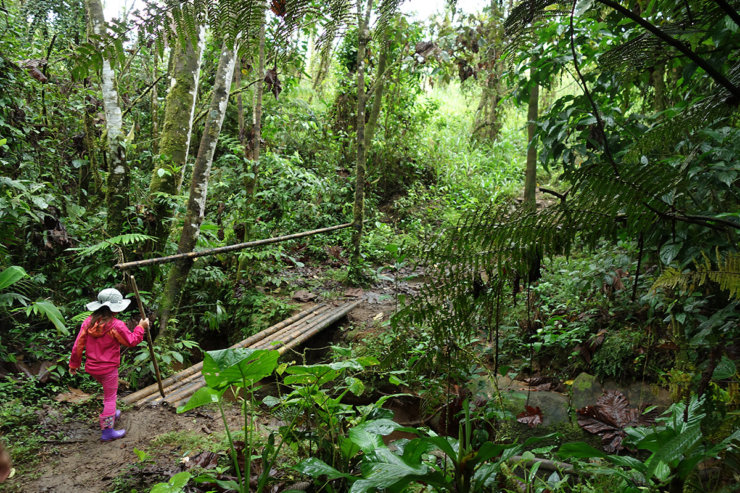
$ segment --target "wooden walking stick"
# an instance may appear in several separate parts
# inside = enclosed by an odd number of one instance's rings
[[[165,395],[163,388],[162,381],[157,361],[155,355],[150,331],[147,325],[146,331],[146,335],[151,361],[152,361],[156,376],[160,394],[164,399]],[[142,319],[147,319],[135,279],[133,275],[128,274],[130,281],[141,315]]]

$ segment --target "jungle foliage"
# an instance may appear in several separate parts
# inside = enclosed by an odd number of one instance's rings
[[[477,13],[462,13],[452,3],[426,23],[399,12],[399,0],[148,1],[119,19],[103,19],[100,0],[6,0],[0,7],[0,393],[0,431],[15,460],[31,468],[40,443],[34,409],[65,408],[51,398],[71,386],[96,391],[89,375],[69,376],[66,363],[76,330],[88,314],[83,308],[103,286],[129,290],[115,263],[212,248],[351,222],[353,227],[330,234],[138,270],[143,301],[154,324],[155,348],[165,375],[203,358],[206,384],[179,412],[206,406],[219,410],[226,428],[216,470],[157,478],[153,492],[215,487],[260,492],[298,474],[317,491],[682,491],[683,485],[720,492],[738,479],[738,357],[740,305],[740,20],[738,0],[534,0],[492,1]],[[673,401],[653,425],[624,404],[625,420],[599,420],[594,426],[621,444],[605,452],[562,433],[530,433],[518,424],[541,422],[541,411],[507,403],[496,383],[510,378],[568,383],[583,371],[620,384],[648,383],[668,389]],[[278,361],[277,351],[220,350],[292,314],[297,282],[325,300],[341,297],[350,284],[380,285],[395,298],[392,321],[364,320],[319,362]],[[154,381],[149,353],[143,346],[124,354],[120,375],[134,389]],[[538,157],[536,202],[521,200],[527,154]],[[422,420],[398,425],[388,404],[414,398]],[[237,398],[244,423],[232,431],[224,415],[226,391]],[[258,413],[277,415],[281,425],[261,435]],[[262,396],[259,380],[275,380],[277,395]],[[496,388],[483,398],[475,387],[484,381]]]

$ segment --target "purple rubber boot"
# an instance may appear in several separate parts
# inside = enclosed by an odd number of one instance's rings
[[[109,416],[102,418],[101,416],[100,421],[102,430],[101,435],[101,441],[105,442],[115,440],[124,437],[126,433],[126,429],[116,430],[113,427],[116,416]]]
[[[114,422],[117,422],[120,418],[121,414],[121,410],[116,409],[118,410],[115,411]]]

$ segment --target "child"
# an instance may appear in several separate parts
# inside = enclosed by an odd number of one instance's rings
[[[94,313],[84,321],[74,344],[69,364],[70,374],[75,375],[80,366],[83,352],[87,352],[86,371],[103,386],[103,411],[100,415],[101,441],[109,441],[124,437],[126,430],[114,430],[114,422],[120,415],[120,411],[116,409],[118,382],[118,368],[120,364],[120,345],[132,347],[137,345],[142,341],[145,329],[149,327],[148,317],[140,320],[132,334],[123,322],[113,316],[127,308],[131,301],[124,298],[117,289],[109,288],[101,291],[98,295],[98,301],[87,304],[87,308]]]

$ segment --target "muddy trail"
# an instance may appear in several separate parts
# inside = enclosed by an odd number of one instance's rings
[[[46,440],[34,468],[15,462],[17,474],[0,486],[0,492],[82,492],[149,491],[152,485],[167,480],[173,475],[196,466],[214,468],[218,458],[209,452],[221,449],[222,464],[226,459],[224,426],[218,409],[207,407],[179,414],[169,406],[125,408],[116,428],[125,428],[128,434],[122,439],[105,443],[101,442],[96,413],[102,401],[102,394],[92,395],[92,401],[77,407],[69,402],[56,409],[50,407],[39,414],[40,431],[53,439]],[[308,285],[304,288],[301,281],[310,272],[297,273],[293,294],[294,301],[303,303],[299,311],[319,301],[322,289],[328,289],[349,300],[363,300],[343,320],[313,337],[300,351],[312,362],[320,361],[329,345],[363,338],[363,331],[378,331],[396,309],[395,291],[412,295],[417,287],[408,282],[396,283],[386,280],[365,290],[341,287],[338,283],[324,286]],[[243,419],[236,403],[226,405],[226,415],[231,431],[242,429]],[[269,429],[276,429],[282,422],[264,413],[258,420],[259,424]],[[282,491],[296,486],[284,481],[273,486],[273,491]],[[295,353],[282,357],[287,360],[296,360],[299,355]],[[119,401],[127,392],[119,393]]]

